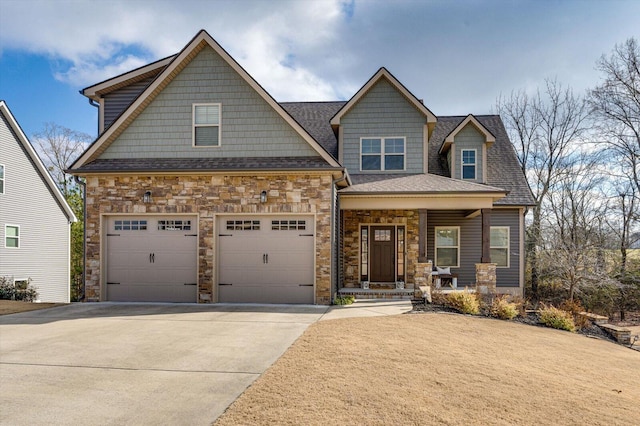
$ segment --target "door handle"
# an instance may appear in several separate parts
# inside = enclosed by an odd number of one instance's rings
[[[266,261],[267,265],[269,261],[268,257],[268,254],[266,254]]]
[[[267,263],[266,262],[266,254],[263,254],[263,264]]]
[[[152,263],[152,255],[150,252],[149,257],[149,263]]]
[[[155,263],[155,253],[152,253],[152,263]]]

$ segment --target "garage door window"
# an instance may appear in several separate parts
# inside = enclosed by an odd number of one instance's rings
[[[191,220],[158,220],[158,230],[176,231],[191,230]]]
[[[272,220],[272,230],[306,230],[306,220]]]
[[[228,220],[226,223],[226,230],[260,230],[260,220]]]
[[[132,230],[134,231],[139,230],[147,230],[147,220],[116,220],[114,223],[114,230]]]

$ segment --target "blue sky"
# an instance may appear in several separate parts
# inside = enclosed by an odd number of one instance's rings
[[[79,91],[87,86],[179,51],[202,28],[208,31],[243,67],[279,101],[299,101],[349,99],[381,65],[386,67],[437,115],[491,113],[498,95],[522,88],[531,92],[544,84],[544,78],[556,78],[580,94],[599,83],[600,74],[595,70],[596,59],[630,37],[640,38],[640,0],[526,1],[399,1],[300,0],[174,1],[132,0],[128,1],[0,0],[0,99],[5,100],[28,136],[42,129],[44,122],[52,122],[96,136],[97,113]]]

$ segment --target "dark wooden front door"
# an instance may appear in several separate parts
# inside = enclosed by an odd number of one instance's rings
[[[395,282],[395,227],[391,226],[380,226],[378,227],[371,227],[370,258],[370,282]]]

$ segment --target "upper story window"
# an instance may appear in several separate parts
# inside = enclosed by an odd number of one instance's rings
[[[4,165],[0,164],[0,194],[4,194],[5,180],[5,170]]]
[[[509,260],[510,238],[509,239],[510,227],[491,227],[490,234],[490,251],[491,261],[497,264],[497,267],[501,267],[508,268],[510,263]]]
[[[5,248],[20,248],[20,227],[17,225],[5,225]]]
[[[461,165],[462,169],[462,179],[476,180],[476,149],[468,150],[464,149],[461,151],[462,163]]]
[[[216,147],[220,145],[221,104],[193,104],[193,145],[199,147]]]
[[[393,171],[405,169],[405,137],[391,137],[389,138],[361,138],[361,171]]]

